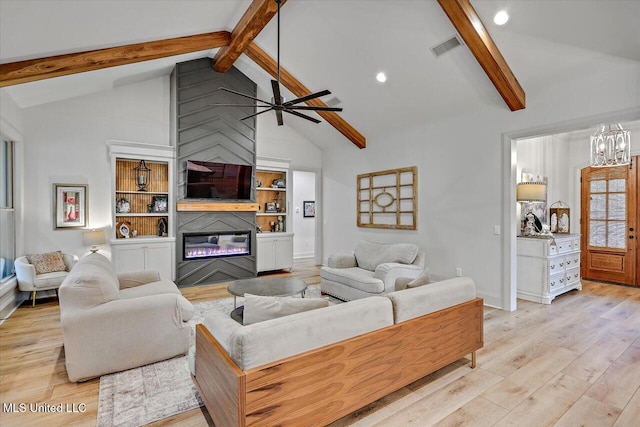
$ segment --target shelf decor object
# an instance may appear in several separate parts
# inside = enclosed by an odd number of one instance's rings
[[[630,132],[623,129],[621,124],[612,125],[607,126],[603,125],[590,137],[591,155],[591,167],[601,167],[629,165],[631,161],[630,148]]]
[[[558,234],[570,234],[570,210],[569,205],[561,201],[558,201],[553,203],[550,207],[549,211],[550,215],[550,232]]]
[[[417,230],[417,167],[409,167],[362,174],[357,176],[357,198],[358,210],[357,223],[358,227]]]
[[[88,210],[88,185],[74,184],[54,184],[54,229],[84,228],[87,226]]]
[[[147,187],[149,184],[150,175],[151,169],[147,167],[145,160],[141,160],[138,166],[134,168],[135,176],[136,183],[138,187],[138,191],[147,191]]]

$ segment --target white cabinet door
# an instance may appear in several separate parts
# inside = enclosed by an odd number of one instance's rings
[[[263,233],[257,237],[257,249],[256,253],[257,259],[257,272],[283,269],[292,269],[293,263],[293,233]]]
[[[275,269],[282,269],[286,268],[291,269],[293,261],[293,239],[290,237],[283,237],[275,240],[274,250],[275,256]]]
[[[161,279],[166,280],[172,280],[172,270],[173,262],[171,254],[172,254],[171,248],[169,244],[148,244],[145,249],[145,269],[159,271]]]
[[[145,255],[141,245],[119,245],[113,247],[113,255],[116,272],[117,273],[145,270]]]
[[[257,271],[259,272],[272,270],[275,268],[276,258],[274,247],[275,241],[271,238],[266,239],[258,239],[257,244]]]
[[[173,267],[174,263],[173,254],[172,243],[164,242],[139,242],[131,243],[127,242],[126,244],[118,244],[112,245],[112,251],[113,261],[116,273],[120,273],[144,270],[157,270],[160,274],[161,279],[166,280],[173,280]]]

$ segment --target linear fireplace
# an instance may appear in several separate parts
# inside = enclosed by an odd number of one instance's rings
[[[183,260],[196,260],[214,258],[237,256],[245,256],[251,254],[251,231],[227,231],[209,232],[183,233]]]

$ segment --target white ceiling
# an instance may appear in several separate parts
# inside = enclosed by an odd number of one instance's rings
[[[435,0],[340,0],[288,0],[281,13],[281,61],[283,66],[313,91],[329,89],[342,101],[343,117],[366,136],[382,133],[415,123],[432,121],[453,114],[486,107],[508,109],[468,49],[464,45],[436,59],[428,49],[454,35],[455,30]],[[249,5],[249,0],[116,1],[112,0],[57,1],[0,0],[0,63],[179,36],[232,29]],[[610,55],[626,61],[640,61],[640,1],[596,0],[472,0],[473,4],[528,96],[544,85],[556,67],[579,67],[582,57],[589,55]],[[77,96],[170,73],[175,62],[216,54],[214,50],[8,87],[4,90],[23,108]],[[287,116],[286,123],[322,147],[335,143],[345,143],[345,139],[326,123],[315,125]],[[269,76],[244,56],[235,65],[263,88],[268,88]],[[256,43],[276,57],[276,23],[275,19],[257,36]],[[506,9],[512,17],[503,28],[492,23],[493,14],[500,9]],[[381,84],[374,79],[378,70],[388,73],[387,83]]]

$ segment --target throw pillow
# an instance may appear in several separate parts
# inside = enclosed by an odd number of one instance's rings
[[[260,296],[245,294],[243,321],[243,325],[247,325],[267,320],[302,312],[324,307],[328,307],[329,303],[328,298],[305,298]]]
[[[407,284],[407,288],[414,288],[425,285],[431,283],[430,273],[429,268],[426,268],[419,276]]]
[[[61,251],[59,251],[41,254],[32,254],[26,255],[27,260],[34,266],[37,274],[42,274],[63,271],[67,270]]]
[[[401,243],[393,244],[380,243],[365,241],[359,242],[354,251],[358,266],[366,270],[374,271],[379,264],[386,263],[396,263],[409,264],[413,263],[418,253],[419,249],[417,245]]]

